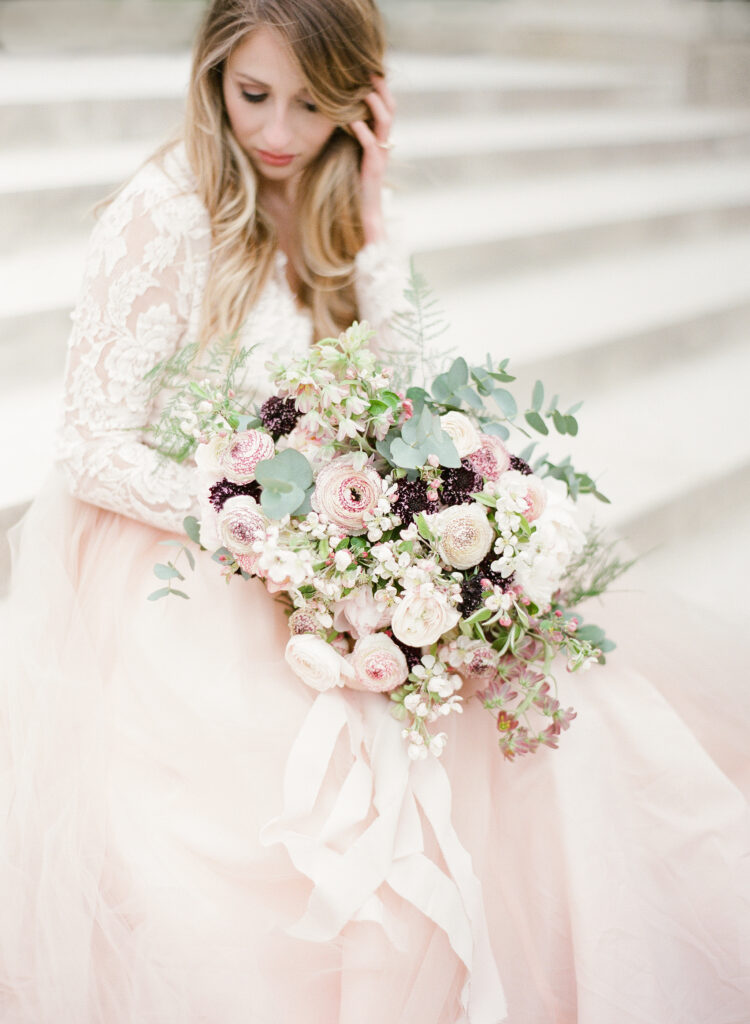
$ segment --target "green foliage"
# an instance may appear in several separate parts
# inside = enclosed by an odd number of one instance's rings
[[[300,510],[312,489],[313,475],[312,469],[308,461],[301,453],[289,448],[258,464],[255,471],[256,480],[262,487],[261,504],[265,513],[272,519],[279,520]]]
[[[240,431],[259,424],[250,406],[234,397],[240,372],[244,369],[253,349],[236,348],[233,336],[202,351],[197,344],[188,345],[154,366],[144,377],[150,388],[152,402],[160,392],[169,394],[158,422],[142,428],[150,437],[150,443],[161,454],[177,462],[183,462],[194,454],[200,433],[214,433],[224,427]]]
[[[619,578],[635,564],[636,559],[625,559],[618,554],[618,542],[607,538],[603,529],[592,522],[586,530],[584,545],[580,553],[569,565],[562,583],[559,598],[560,604],[569,607],[575,607],[584,600],[601,595]]]
[[[392,326],[407,343],[396,350],[384,350],[385,359],[395,372],[394,382],[397,387],[405,388],[416,379],[424,383],[436,367],[444,363],[451,349],[439,350],[431,345],[447,331],[449,325],[437,299],[424,276],[417,271],[413,260],[411,260],[409,277],[404,293],[406,308],[396,313],[392,319]]]

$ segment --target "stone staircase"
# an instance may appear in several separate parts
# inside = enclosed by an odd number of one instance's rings
[[[538,375],[567,402],[585,399],[574,459],[594,473],[614,503],[601,513],[645,558],[640,577],[652,586],[669,586],[709,605],[742,606],[750,545],[742,510],[750,494],[750,436],[747,430],[750,353],[750,104],[695,102],[695,53],[705,46],[716,15],[699,2],[651,3],[651,21],[598,19],[574,3],[462,3],[458,5],[417,3],[385,5],[394,39],[391,79],[400,104],[394,164],[396,232],[432,282],[452,325],[446,342],[469,356],[508,355],[525,395]],[[181,38],[166,37],[161,54],[103,53],[94,34],[83,52],[25,52],[20,43],[0,60],[0,279],[0,530],[17,519],[47,470],[49,425],[57,401],[66,339],[91,220],[86,211],[131,173],[179,119],[189,61]],[[621,60],[601,60],[619,38]]]

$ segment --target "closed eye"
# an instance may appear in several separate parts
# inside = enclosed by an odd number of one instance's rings
[[[248,102],[253,103],[260,103],[267,98],[268,93],[251,93],[243,90],[242,95]]]

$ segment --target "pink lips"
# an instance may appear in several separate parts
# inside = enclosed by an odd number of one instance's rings
[[[275,166],[279,167],[286,166],[294,159],[294,154],[289,155],[281,154],[276,154],[264,151],[256,150],[261,161],[271,166]]]

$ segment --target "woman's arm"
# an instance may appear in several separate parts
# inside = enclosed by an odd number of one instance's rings
[[[143,377],[155,364],[173,354],[185,341],[199,288],[198,275],[208,244],[207,217],[197,197],[165,189],[163,171],[148,166],[104,212],[93,234],[80,301],[74,313],[65,379],[64,420],[59,456],[74,495],[86,501],[167,530],[180,530],[183,518],[196,509],[194,468],[165,459],[145,443],[145,429],[154,414],[151,387]]]

